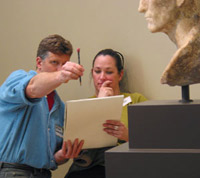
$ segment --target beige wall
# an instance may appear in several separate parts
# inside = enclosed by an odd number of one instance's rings
[[[181,87],[171,87],[160,84],[160,77],[162,72],[176,49],[174,44],[168,38],[165,34],[161,33],[151,34],[148,30],[143,14],[137,12],[139,0],[47,0],[0,0],[0,69],[0,85],[13,70],[22,68],[26,70],[35,69],[35,57],[38,44],[42,38],[50,34],[58,33],[71,41],[74,47],[74,53],[71,60],[77,62],[76,48],[81,48],[81,62],[85,69],[85,74],[82,79],[82,86],[79,86],[79,81],[71,81],[67,84],[60,87],[59,90],[63,100],[84,98],[93,95],[93,87],[89,76],[91,67],[91,63],[94,56],[100,49],[107,48],[112,48],[120,51],[124,54],[126,62],[127,76],[129,83],[129,89],[132,93],[136,91],[144,94],[147,98],[156,100],[165,99],[180,99],[181,95]],[[199,92],[199,83],[190,87],[190,94],[192,99],[198,99],[200,95]],[[63,173],[60,168],[57,172]]]

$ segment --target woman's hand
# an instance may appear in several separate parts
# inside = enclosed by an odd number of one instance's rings
[[[101,97],[112,96],[114,95],[114,91],[113,90],[110,86],[110,84],[113,82],[108,80],[106,81],[102,84],[102,85],[100,89],[97,97]]]
[[[74,143],[72,144],[71,140],[65,141],[63,141],[62,149],[58,151],[54,154],[54,157],[57,163],[57,164],[61,164],[65,163],[68,159],[73,158],[79,157],[78,156],[81,150],[84,143],[84,142],[82,139],[79,143],[78,139],[75,139]]]
[[[105,126],[104,131],[106,132],[110,135],[114,136],[115,137],[116,137],[121,140],[128,141],[128,129],[122,122],[114,120],[107,120],[106,123],[103,124],[104,128]]]

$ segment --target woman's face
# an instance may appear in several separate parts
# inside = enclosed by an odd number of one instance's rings
[[[92,75],[95,88],[97,93],[99,92],[99,90],[104,82],[108,80],[113,82],[108,86],[111,87],[113,89],[114,93],[119,90],[119,83],[122,78],[123,74],[123,71],[122,71],[119,73],[117,68],[115,59],[109,55],[101,55],[97,57],[94,63],[94,65],[92,71]]]
[[[176,19],[176,0],[140,0],[138,11],[142,13],[145,13],[145,17],[148,23],[148,29],[152,32],[167,32],[173,23],[175,23]]]

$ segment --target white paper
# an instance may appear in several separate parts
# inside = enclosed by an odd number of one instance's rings
[[[66,116],[64,130],[64,141],[69,140],[74,141],[74,139],[79,138],[79,140],[84,140],[84,144],[83,148],[97,148],[110,146],[114,146],[117,142],[117,138],[110,135],[103,131],[103,124],[107,120],[120,120],[123,104],[123,95],[116,96],[112,96],[99,98],[94,98],[66,101]]]

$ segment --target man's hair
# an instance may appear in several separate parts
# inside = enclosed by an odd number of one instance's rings
[[[70,56],[71,56],[73,52],[73,48],[71,42],[67,40],[62,37],[62,36],[55,34],[54,35],[50,35],[42,40],[39,45],[37,52],[37,57],[40,57],[41,59],[45,59],[45,58],[48,54],[48,52],[51,52],[58,55],[66,54]]]

